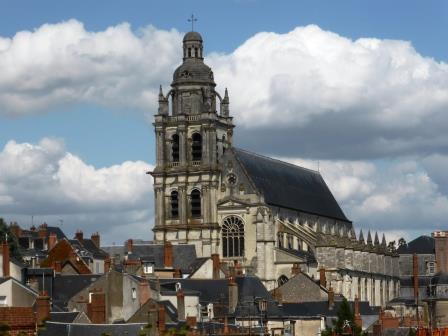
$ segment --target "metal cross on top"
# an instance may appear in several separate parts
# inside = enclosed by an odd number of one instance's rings
[[[190,18],[189,17],[188,22],[192,22],[191,23],[192,26],[191,31],[194,31],[194,22],[198,21],[197,20],[197,18],[192,14]]]

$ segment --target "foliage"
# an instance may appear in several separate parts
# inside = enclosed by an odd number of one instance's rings
[[[395,251],[396,249],[396,241],[394,240],[395,241],[390,241],[388,244],[388,250],[391,251]]]
[[[10,332],[11,328],[8,324],[0,323],[0,336],[8,336],[10,335],[9,330]]]
[[[407,244],[406,240],[402,237],[402,239],[401,237],[398,241],[398,245],[399,247],[403,246]]]
[[[1,219],[0,217],[0,241],[3,241],[7,236],[8,245],[9,243],[10,255],[13,257],[17,259],[22,260],[21,254],[20,254],[18,242],[17,237],[16,237],[11,233],[9,228],[7,224],[2,217]]]
[[[355,324],[354,319],[354,314],[346,298],[344,298],[339,307],[337,314],[337,318],[333,322],[333,328],[328,328],[320,333],[323,336],[331,336],[335,331],[336,335],[341,335],[347,332],[347,329],[351,329],[351,335],[359,336],[363,335],[362,329]]]

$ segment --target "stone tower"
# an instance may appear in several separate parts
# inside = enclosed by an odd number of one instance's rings
[[[155,225],[153,230],[156,242],[170,241],[174,244],[195,244],[198,256],[209,256],[216,251],[219,240],[219,229],[216,206],[219,189],[220,160],[226,149],[231,146],[233,125],[229,112],[229,100],[227,90],[222,98],[215,90],[216,86],[212,70],[203,62],[203,40],[199,33],[192,31],[183,36],[183,62],[175,71],[169,92],[164,96],[161,86],[159,96],[159,107],[154,124],[156,139],[156,166],[152,174],[154,178],[155,212]]]

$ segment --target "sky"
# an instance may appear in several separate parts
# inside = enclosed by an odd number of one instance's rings
[[[59,225],[70,237],[79,228],[88,235],[99,230],[105,243],[120,243],[129,237],[151,239],[153,219],[152,179],[146,174],[154,165],[154,137],[151,122],[156,109],[159,84],[168,90],[173,71],[181,61],[181,42],[183,34],[192,28],[187,18],[193,13],[198,19],[195,26],[205,40],[206,63],[212,67],[219,92],[229,89],[231,113],[235,118],[235,146],[319,170],[342,207],[357,229],[385,232],[389,240],[404,237],[408,239],[447,227],[448,201],[448,46],[445,42],[448,29],[448,4],[444,1],[275,1],[240,0],[223,2],[199,1],[71,1],[0,1],[0,216],[25,226],[46,222],[50,225]]]

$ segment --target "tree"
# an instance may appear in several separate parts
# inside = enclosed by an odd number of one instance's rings
[[[402,237],[398,240],[398,245],[399,247],[403,246],[407,244],[406,240]]]
[[[395,241],[390,241],[388,244],[388,250],[391,251],[395,251],[396,247],[396,241],[394,240]]]
[[[344,298],[339,307],[337,314],[337,319],[333,320],[333,328],[328,328],[320,334],[323,336],[331,336],[334,332],[338,335],[342,335],[348,333],[348,329],[351,335],[359,336],[363,335],[361,328],[355,324],[354,318],[354,314],[346,298]]]
[[[22,257],[19,248],[18,242],[16,237],[11,233],[9,228],[3,218],[0,218],[0,242],[4,241],[7,237],[8,246],[9,244],[10,254],[11,256],[17,259],[22,260]]]

